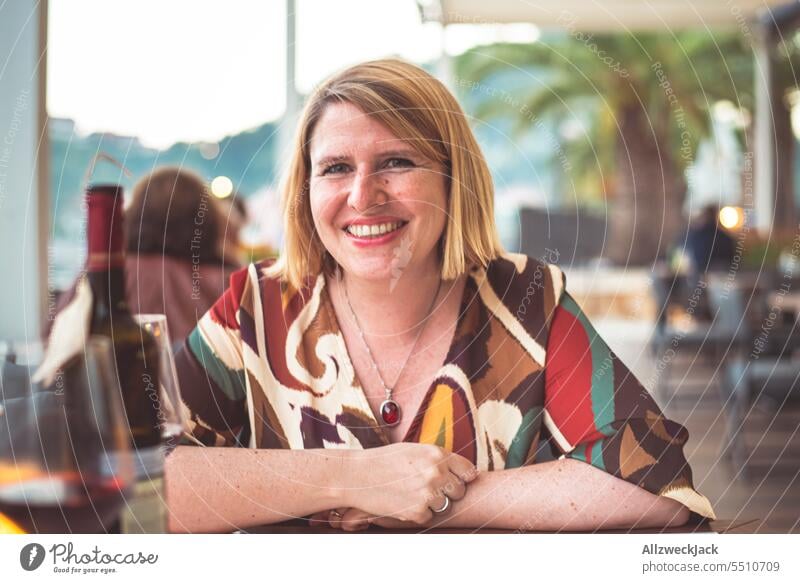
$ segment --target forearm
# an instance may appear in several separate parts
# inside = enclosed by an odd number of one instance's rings
[[[353,473],[349,470],[358,452],[349,450],[322,449],[312,450],[257,450],[253,449],[180,446],[166,460],[166,483],[170,530],[174,532],[223,532],[260,524],[279,522],[343,505],[343,493],[353,488],[348,481]]]
[[[434,519],[433,527],[470,528],[480,527],[544,531],[582,531],[600,529],[661,527],[686,523],[689,511],[680,503],[651,493],[578,460],[564,459],[510,470],[483,473],[469,485],[466,496],[455,504],[450,512]]]

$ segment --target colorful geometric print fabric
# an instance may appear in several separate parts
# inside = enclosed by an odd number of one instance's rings
[[[557,267],[520,254],[505,254],[484,268],[475,267],[469,273],[451,346],[403,441],[429,443],[464,456],[485,472],[534,464],[540,444],[546,439],[555,455],[580,460],[653,493],[675,499],[700,516],[715,518],[709,501],[693,489],[691,469],[682,453],[689,434],[683,426],[664,417],[656,402],[601,339],[565,288],[565,277]],[[284,284],[263,274],[264,263],[234,273],[227,291],[201,319],[176,357],[188,418],[185,442],[211,446],[237,446],[255,448],[373,448],[391,443],[374,415],[353,369],[322,274],[308,280],[300,290],[291,293]]]

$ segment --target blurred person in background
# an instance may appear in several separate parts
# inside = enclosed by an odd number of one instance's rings
[[[218,200],[222,224],[221,222],[222,237],[221,256],[229,263],[233,265],[240,265],[246,263],[245,259],[246,251],[243,247],[240,235],[249,222],[248,210],[243,197],[240,193],[234,192],[229,196]]]
[[[662,336],[667,330],[669,312],[676,310],[686,311],[690,297],[694,303],[692,307],[692,318],[701,321],[710,321],[712,316],[705,288],[707,272],[728,270],[734,258],[736,243],[729,233],[719,224],[719,207],[714,204],[708,204],[690,218],[688,232],[684,231],[677,239],[671,248],[667,260],[659,261],[653,269],[652,290],[658,311],[656,320],[657,334]]]
[[[126,287],[130,308],[133,313],[161,313],[166,314],[173,342],[180,342],[194,328],[198,319],[226,289],[228,275],[239,267],[235,254],[233,241],[239,230],[239,223],[229,224],[227,239],[225,225],[226,215],[218,199],[212,196],[205,181],[198,175],[188,170],[176,167],[162,167],[142,178],[134,187],[131,204],[126,213],[127,258],[126,263]]]
[[[693,309],[696,320],[709,321],[713,318],[706,291],[706,273],[717,271],[725,271],[729,269],[735,253],[736,242],[721,225],[719,221],[719,207],[714,204],[708,204],[699,212],[690,225],[683,252],[688,260],[687,279],[687,285],[689,297],[696,297],[697,306]]]
[[[218,199],[211,195],[205,181],[196,173],[177,167],[161,167],[142,178],[134,187],[131,203],[125,214],[126,260],[126,295],[131,313],[166,314],[172,343],[179,344],[196,325],[197,321],[226,289],[229,275],[241,266],[234,260],[235,254],[223,252],[227,248],[233,250],[233,241],[239,227],[231,228],[230,242],[225,240],[225,216]],[[60,312],[74,297],[75,283],[58,298],[56,312]]]
[[[706,205],[691,226],[686,241],[686,251],[690,260],[690,276],[696,283],[706,271],[725,270],[729,268],[735,253],[735,241],[719,223],[719,208],[713,204]]]

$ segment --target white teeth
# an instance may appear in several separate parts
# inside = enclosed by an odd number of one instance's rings
[[[379,236],[393,231],[405,224],[401,221],[395,221],[397,222],[386,223],[378,225],[351,225],[346,229],[349,233],[357,237],[361,237],[366,238]]]

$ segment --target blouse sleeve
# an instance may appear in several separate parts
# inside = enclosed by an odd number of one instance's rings
[[[181,444],[212,446],[245,446],[243,434],[248,425],[245,379],[240,330],[238,320],[239,303],[246,277],[246,270],[231,275],[229,288],[201,318],[176,354],[175,359],[186,421]]]
[[[680,424],[665,417],[652,397],[598,335],[572,297],[564,291],[554,310],[547,343],[545,375],[545,406],[544,419],[553,441],[564,457],[580,460],[658,495],[674,499],[702,517],[716,518],[708,500],[694,489],[691,469],[683,453],[683,448],[688,439],[688,430]]]

